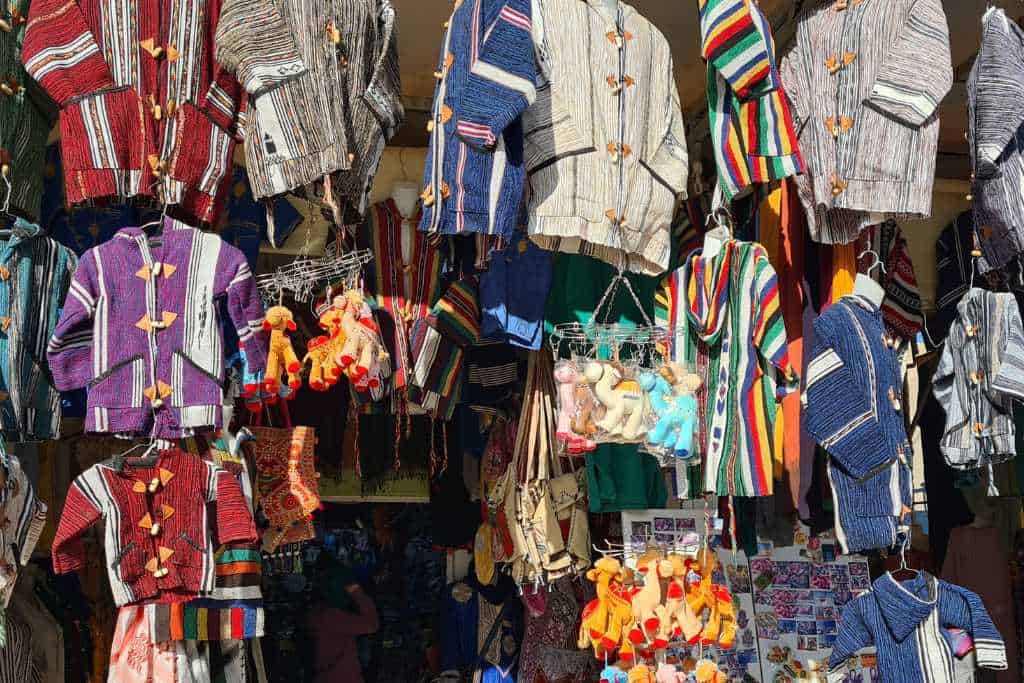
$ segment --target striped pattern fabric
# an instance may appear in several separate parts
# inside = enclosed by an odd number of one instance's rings
[[[216,36],[218,61],[235,73],[252,94],[245,126],[247,168],[256,198],[284,193],[341,170],[345,196],[361,210],[367,182],[375,173],[384,144],[405,118],[400,99],[395,11],[390,0],[294,0],[264,4],[241,0],[225,0]],[[265,81],[267,74],[282,75],[288,68],[295,77],[268,87]],[[291,60],[291,42],[276,41],[281,32],[288,33],[297,48],[302,62]],[[335,46],[327,27],[338,29],[340,40]]]
[[[862,649],[873,646],[877,650],[879,683],[954,683],[956,679],[953,653],[943,633],[946,628],[964,629],[973,639],[977,668],[1003,670],[1007,669],[1007,654],[1004,642],[979,596],[965,588],[937,579],[924,571],[904,582],[897,582],[889,572],[874,581],[871,589],[855,598],[843,608],[839,631],[829,659],[828,683],[841,683],[848,680],[846,662]]]
[[[716,255],[704,257],[702,248],[692,253],[681,268],[667,278],[668,306],[666,321],[676,334],[672,358],[689,366],[702,376],[703,384],[697,394],[700,425],[698,434],[704,459],[703,491],[736,496],[763,496],[773,494],[773,436],[781,397],[797,388],[797,377],[789,362],[787,336],[780,308],[777,277],[761,244],[729,240]]]
[[[513,232],[523,193],[523,137],[520,116],[536,97],[536,71],[531,26],[531,0],[462,0],[455,3],[444,35],[438,65],[424,178],[424,209],[419,228],[424,231],[445,234],[472,232],[508,236]]]
[[[181,0],[168,5],[160,0],[35,0],[32,4],[21,54],[27,71],[58,104],[67,200],[71,205],[102,197],[154,196],[159,202],[176,204],[195,221],[214,222],[222,209],[235,141],[233,135],[243,90],[232,74],[214,63],[214,36],[221,7],[221,0]],[[303,67],[289,35],[280,23],[259,25],[260,35],[250,34],[243,60],[250,68],[241,74],[249,88],[262,89],[291,76]],[[273,0],[246,0],[267,14],[275,12]]]
[[[958,315],[951,327],[933,380],[935,396],[946,413],[946,422],[940,445],[948,465],[958,469],[974,469],[1013,458],[1016,453],[1013,408],[1015,401],[1024,400],[1024,329],[1014,295],[972,288],[957,305]]]
[[[902,378],[897,351],[884,342],[888,338],[880,310],[868,301],[858,296],[846,296],[831,305],[813,324],[813,343],[807,355],[808,362],[802,398],[804,430],[830,454],[829,474],[835,505],[837,539],[845,552],[891,547],[909,522],[904,515],[910,511],[909,443],[902,414]]]
[[[160,452],[155,463],[148,467],[127,462],[120,471],[104,463],[94,465],[75,479],[69,491],[52,547],[54,572],[61,574],[79,570],[85,559],[82,537],[89,528],[101,522],[110,586],[117,606],[143,602],[181,602],[196,596],[209,596],[215,587],[217,571],[212,538],[224,543],[256,541],[256,529],[238,481],[226,470],[176,448]],[[140,522],[147,517],[160,521],[159,533],[154,535]],[[145,490],[154,477],[163,482],[153,494]],[[158,577],[152,569],[154,559],[167,574]],[[211,502],[215,511],[211,519],[208,506]]]
[[[4,618],[3,611],[9,604],[19,572],[18,567],[28,565],[46,523],[47,505],[38,498],[33,484],[24,471],[18,458],[3,451],[3,446],[0,442],[0,465],[3,469],[4,478],[0,490],[0,513],[2,517],[0,525],[0,558],[7,569],[0,574],[0,619]]]
[[[857,242],[856,253],[860,254],[866,251],[872,251],[880,257],[886,271],[879,267],[872,268],[870,276],[886,290],[881,309],[886,328],[890,333],[912,341],[922,329],[923,321],[922,304],[914,269],[906,239],[896,221],[889,220],[881,224],[872,226],[863,232]],[[858,264],[858,270],[863,272],[874,264],[875,254],[865,254]]]
[[[366,393],[351,391],[353,401],[364,403],[363,412],[399,412],[398,401],[404,401],[411,363],[409,335],[411,327],[416,321],[427,317],[441,294],[440,278],[442,255],[430,236],[415,229],[421,215],[403,217],[392,198],[371,207],[359,229],[356,240],[359,249],[369,249],[375,258],[363,268],[367,292],[374,298],[376,316],[392,360],[392,376],[386,381],[390,384],[389,399],[377,402],[368,400]]]
[[[10,0],[0,11],[0,15],[11,27],[12,31],[0,33],[0,74],[15,93],[0,96],[0,159],[11,167],[9,179],[11,183],[10,208],[12,212],[37,221],[40,216],[46,141],[56,117],[56,110],[52,101],[26,72],[22,63],[22,48],[26,24],[23,20],[28,16],[30,0]],[[6,194],[6,186],[0,185],[0,202]]]
[[[978,265],[981,272],[1002,268],[1024,251],[1024,122],[1024,30],[1001,10],[993,7],[983,15],[981,46],[967,81],[968,119],[968,139],[974,173],[972,206],[979,245],[984,255]]]
[[[688,162],[685,134],[669,44],[654,25],[626,3],[617,3],[617,15],[614,19],[602,10],[606,3],[589,0],[544,0],[536,3],[541,16],[534,21],[541,71],[536,103],[524,114],[527,170],[529,174],[529,235],[543,249],[591,256],[624,269],[648,275],[661,275],[668,269],[672,244],[671,225],[677,197],[687,194]]]
[[[224,351],[216,301],[226,296],[228,314],[245,350],[250,369],[258,373],[265,367],[268,339],[262,327],[264,311],[252,274],[243,254],[214,235],[167,218],[160,240],[151,240],[141,228],[123,228],[111,240],[84,253],[72,281],[66,303],[46,352],[56,388],[64,391],[88,386],[86,429],[91,432],[144,434],[169,439],[186,436],[201,427],[220,427],[223,410]]]
[[[55,328],[77,264],[77,258],[71,250],[41,233],[39,227],[19,219],[14,224],[11,237],[0,245],[0,346],[0,406],[0,422],[8,437],[18,441],[55,438],[59,435],[60,417],[60,397],[52,382],[46,359],[46,346]]]
[[[478,283],[474,277],[467,277],[453,283],[439,300],[428,317],[417,321],[412,330],[412,373],[409,379],[409,400],[437,419],[450,420],[459,401],[464,368],[465,348],[478,341],[480,314],[478,299]]]
[[[720,186],[726,199],[730,199],[752,183],[763,183],[804,172],[788,101],[779,78],[771,27],[758,7],[750,0],[699,0],[703,56],[708,61],[707,82],[710,122]]]
[[[939,129],[937,106],[952,86],[952,73],[948,30],[941,0],[851,0],[841,3],[815,3],[800,16],[795,45],[782,61],[781,76],[795,114],[800,150],[807,170],[797,178],[801,198],[808,215],[808,227],[813,240],[825,243],[850,243],[865,226],[878,222],[882,217],[921,219],[930,216]]]

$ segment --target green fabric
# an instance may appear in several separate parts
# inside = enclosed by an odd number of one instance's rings
[[[336,609],[354,611],[354,604],[351,594],[345,589],[356,582],[354,574],[348,567],[336,564],[321,573],[319,587],[320,595],[327,606]]]
[[[619,444],[603,444],[585,458],[590,506],[590,512],[595,513],[619,512],[624,510],[659,509],[665,506],[668,494],[665,481],[656,458],[646,453],[639,453],[635,446]]]

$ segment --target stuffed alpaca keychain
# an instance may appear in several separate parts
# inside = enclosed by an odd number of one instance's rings
[[[309,387],[317,391],[326,391],[337,383],[342,373],[342,368],[338,365],[336,357],[344,344],[345,338],[342,328],[343,311],[338,305],[338,297],[332,301],[323,303],[318,309],[318,324],[326,333],[310,340],[307,345],[307,353],[303,360],[303,364],[310,363]]]
[[[264,329],[271,332],[264,383],[264,390],[273,397],[277,396],[281,386],[281,375],[287,375],[287,386],[293,391],[288,397],[293,397],[295,392],[301,385],[301,380],[298,374],[302,366],[292,346],[288,333],[297,329],[292,312],[281,304],[268,309],[263,325]]]

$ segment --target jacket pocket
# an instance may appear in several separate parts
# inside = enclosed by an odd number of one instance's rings
[[[64,169],[72,171],[98,169],[143,169],[149,145],[147,139],[149,129],[142,99],[133,87],[125,86],[101,91],[70,101],[59,115]]]
[[[169,169],[170,177],[208,195],[216,195],[221,183],[231,168],[235,144],[235,139],[228,131],[222,128],[207,114],[190,102],[184,102],[178,109],[176,123],[176,142]]]
[[[855,483],[857,499],[856,507],[858,516],[867,518],[894,517],[898,516],[898,510],[901,506],[901,501],[899,479],[899,463],[897,459],[892,462],[879,466]]]
[[[122,582],[130,583],[137,579],[145,573],[145,564],[147,560],[142,548],[138,546],[133,542],[128,542],[111,561],[110,567]]]
[[[173,563],[180,566],[199,566],[201,563],[200,557],[206,554],[207,548],[191,536],[186,531],[182,531],[178,536],[174,545],[174,554],[171,559]]]
[[[138,354],[117,363],[91,380],[88,386],[89,404],[110,408],[138,408],[144,405],[144,391],[147,385],[145,362],[142,355]]]
[[[222,379],[210,369],[180,350],[174,351],[172,372],[181,382],[174,382],[173,392],[171,398],[171,405],[176,407],[218,405],[222,399]]]
[[[915,181],[914,170],[919,174],[924,164],[912,157],[920,152],[919,138],[921,131],[867,105],[860,108],[853,129],[840,135],[840,141],[849,136],[841,156],[851,160],[850,179],[873,181]],[[857,150],[885,149],[885,154],[857,153]]]

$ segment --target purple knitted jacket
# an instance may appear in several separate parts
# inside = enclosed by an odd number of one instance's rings
[[[90,432],[152,434],[161,439],[190,435],[195,428],[221,426],[224,370],[224,350],[215,301],[226,295],[227,311],[245,349],[250,368],[259,372],[265,368],[268,340],[262,328],[264,309],[244,254],[218,237],[166,218],[163,234],[155,239],[139,228],[123,228],[109,241],[86,252],[78,264],[61,317],[46,350],[55,385],[60,391],[88,387],[86,430]]]

